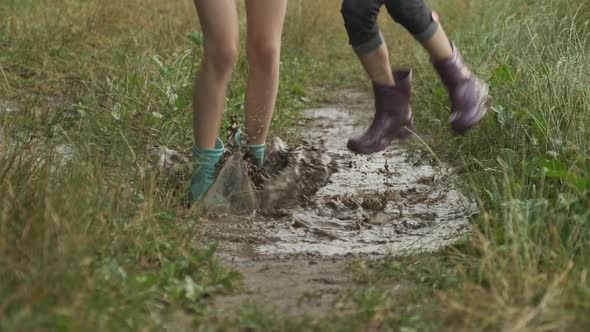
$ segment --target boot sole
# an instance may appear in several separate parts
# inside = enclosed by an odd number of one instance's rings
[[[388,147],[393,144],[399,143],[405,140],[410,136],[411,136],[414,129],[414,117],[410,108],[409,117],[406,121],[400,128],[397,134],[393,136],[389,144],[387,144],[384,148],[375,150],[367,151],[362,151],[356,148],[352,140],[348,140],[347,144],[347,148],[352,152],[356,154],[364,155],[368,155],[384,151]]]

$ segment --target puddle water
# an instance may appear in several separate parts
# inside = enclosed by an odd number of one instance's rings
[[[304,111],[302,115],[308,120],[302,130],[304,143],[292,150],[276,139],[270,145],[263,175],[270,176],[260,183],[260,172],[244,167],[243,156],[235,153],[227,159],[218,176],[213,195],[223,201],[221,215],[204,219],[201,225],[200,243],[216,243],[218,256],[227,264],[243,273],[245,292],[216,298],[216,307],[222,312],[241,307],[244,301],[292,315],[325,315],[341,304],[338,299],[342,290],[354,286],[348,279],[346,269],[347,257],[378,258],[388,254],[403,255],[439,250],[463,237],[470,231],[469,216],[476,211],[474,206],[454,185],[453,170],[444,165],[434,165],[425,160],[415,160],[416,148],[392,145],[386,152],[370,156],[360,156],[350,153],[345,147],[347,139],[365,128],[371,115],[366,94],[347,91],[342,94],[341,106]],[[250,175],[259,190],[253,193],[251,184],[240,181]],[[236,214],[230,211],[255,208],[255,212]]]
[[[296,154],[298,169],[291,169],[287,179],[273,180],[259,198],[259,205],[267,204],[269,196],[304,197],[304,204],[270,205],[275,209],[269,209],[246,216],[224,215],[210,218],[204,222],[204,240],[219,242],[220,254],[235,258],[256,259],[298,257],[326,257],[350,255],[400,255],[437,251],[469,233],[469,218],[475,211],[475,207],[453,184],[452,169],[443,165],[432,165],[425,161],[418,163],[412,161],[408,150],[404,146],[395,145],[385,152],[369,156],[354,155],[345,148],[347,139],[362,130],[368,121],[366,111],[349,106],[317,109],[304,111],[303,116],[308,120],[304,132],[305,145],[290,151],[290,158]],[[299,195],[306,190],[308,195]]]
[[[75,159],[78,155],[78,150],[71,144],[65,143],[51,144],[53,143],[35,139],[29,139],[23,142],[23,139],[17,140],[4,134],[2,127],[0,127],[0,158],[10,158],[12,154],[17,153],[20,151],[28,151],[27,156],[33,158],[40,163],[49,163],[51,172],[55,172]]]

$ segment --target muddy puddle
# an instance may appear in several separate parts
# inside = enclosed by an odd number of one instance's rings
[[[302,111],[305,122],[301,127],[302,143],[292,148],[276,138],[269,144],[264,169],[256,169],[245,163],[242,151],[226,155],[216,183],[206,198],[211,214],[201,221],[199,244],[216,244],[219,256],[225,263],[241,272],[244,278],[244,287],[240,293],[215,298],[216,310],[229,311],[251,303],[290,315],[324,315],[341,306],[340,294],[355,284],[347,277],[346,267],[350,257],[375,258],[437,251],[466,236],[470,230],[469,219],[476,210],[475,205],[456,188],[452,169],[445,165],[431,163],[418,146],[392,145],[386,152],[369,156],[354,155],[346,149],[347,139],[363,130],[370,121],[372,105],[366,94],[345,90],[336,106]],[[188,157],[165,148],[153,150],[157,166],[172,170],[172,180],[177,182],[178,175],[189,172]]]
[[[304,111],[302,115],[307,121],[304,132],[304,145],[289,150],[281,143],[273,144],[273,151],[278,144],[286,149],[290,164],[297,164],[297,170],[291,169],[267,182],[266,187],[253,194],[246,186],[239,184],[237,202],[249,201],[242,212],[256,206],[259,211],[232,216],[226,205],[218,216],[209,217],[204,223],[204,240],[219,242],[221,253],[233,258],[258,259],[278,257],[324,257],[362,255],[403,255],[440,250],[468,233],[470,216],[475,212],[475,207],[453,184],[454,177],[451,169],[443,165],[435,165],[412,158],[412,154],[402,146],[393,146],[386,152],[370,156],[362,156],[351,153],[345,147],[347,138],[362,130],[369,114],[353,107],[337,106]],[[235,167],[227,167],[231,176],[221,181],[236,183],[242,180],[244,172]]]

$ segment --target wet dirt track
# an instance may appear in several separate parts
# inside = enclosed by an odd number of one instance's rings
[[[386,255],[405,255],[439,250],[469,233],[469,216],[475,212],[475,206],[454,186],[452,170],[444,165],[435,165],[423,160],[416,160],[406,146],[392,145],[386,152],[370,156],[361,156],[350,153],[345,147],[347,138],[360,132],[370,120],[370,104],[364,94],[350,92],[343,95],[341,105],[304,111],[301,115],[308,120],[303,133],[304,139],[327,155],[321,157],[325,164],[331,159],[337,170],[312,198],[297,206],[247,215],[212,217],[204,221],[203,241],[218,243],[220,258],[244,274],[245,291],[241,294],[222,298],[218,302],[221,309],[234,307],[245,300],[267,304],[282,311],[320,314],[327,311],[337,299],[337,290],[350,286],[344,272],[346,257],[382,257]]]

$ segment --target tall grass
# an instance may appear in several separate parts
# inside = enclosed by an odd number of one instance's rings
[[[294,321],[249,311],[227,321],[211,315],[208,298],[233,290],[238,276],[218,265],[211,249],[195,246],[199,219],[182,208],[184,192],[162,185],[148,163],[148,149],[157,144],[182,149],[190,147],[190,86],[200,62],[201,37],[191,1],[32,0],[2,2],[0,11],[0,101],[16,105],[19,111],[0,115],[0,330],[190,329],[204,322],[216,327],[258,326],[271,322],[278,329],[306,328],[348,330],[382,329],[575,331],[590,328],[590,282],[587,276],[590,263],[589,137],[590,117],[590,8],[584,0],[495,1],[468,0],[432,1],[448,31],[460,47],[472,68],[491,83],[493,98],[492,112],[482,127],[465,137],[452,137],[444,124],[449,113],[445,91],[434,75],[422,50],[384,15],[381,19],[395,65],[412,65],[417,72],[414,102],[420,133],[436,153],[459,169],[464,190],[479,201],[482,213],[474,220],[476,231],[469,241],[438,255],[352,265],[359,286],[350,293],[351,310],[317,321]],[[296,117],[294,110],[325,100],[345,85],[360,86],[364,74],[347,44],[338,10],[339,2],[330,0],[291,1],[285,31],[280,95],[272,132],[285,135]],[[228,115],[242,113],[246,65],[242,54],[228,97]],[[405,292],[391,296],[391,281],[413,284]],[[74,149],[73,157],[64,158],[63,145]]]
[[[583,1],[544,0],[485,3],[474,1],[460,2],[467,12],[454,9],[455,2],[439,5],[442,16],[466,17],[451,30],[468,63],[492,85],[492,112],[485,124],[466,137],[451,137],[443,123],[449,112],[445,92],[425,64],[417,69],[427,72],[417,88],[414,108],[420,110],[421,133],[438,154],[459,167],[465,190],[480,201],[482,212],[476,220],[478,227],[469,244],[433,258],[422,258],[427,266],[419,268],[420,273],[440,282],[428,296],[438,296],[440,309],[431,308],[434,316],[447,322],[449,329],[527,331],[584,330],[590,323],[586,314],[590,306],[590,283],[586,277],[590,263],[589,143],[590,85],[590,7]],[[450,274],[453,282],[445,282]]]
[[[478,254],[469,272],[477,272],[467,284],[471,289],[459,310],[477,322],[474,326],[486,323],[515,330],[565,330],[579,322],[589,323],[584,314],[590,307],[590,284],[585,276],[590,265],[590,224],[588,144],[590,137],[586,128],[590,123],[590,81],[589,30],[590,8],[582,1],[539,1],[532,5],[526,1],[511,3],[491,25],[494,30],[480,28],[473,37],[462,40],[472,54],[481,54],[475,61],[486,59],[493,64],[488,70],[494,96],[494,119],[460,146],[467,161],[471,187],[481,199],[485,212],[480,221],[481,234],[474,239]],[[480,301],[484,296],[490,301]]]
[[[149,161],[149,149],[157,144],[184,150],[191,147],[190,104],[192,81],[200,63],[202,39],[193,6],[189,1],[31,1],[2,1],[0,12],[0,107],[9,102],[17,112],[7,113],[0,110],[0,330],[84,330],[189,329],[206,317],[209,297],[233,290],[238,277],[235,272],[220,266],[214,256],[214,249],[198,245],[198,218],[184,208],[185,191],[163,185]],[[273,129],[275,133],[284,133],[295,117],[291,110],[308,104],[308,82],[319,75],[305,50],[313,41],[291,39],[302,48],[284,52],[282,90]],[[242,55],[228,96],[227,117],[243,110],[244,80],[246,69]],[[291,20],[287,29],[301,30],[300,24]]]

